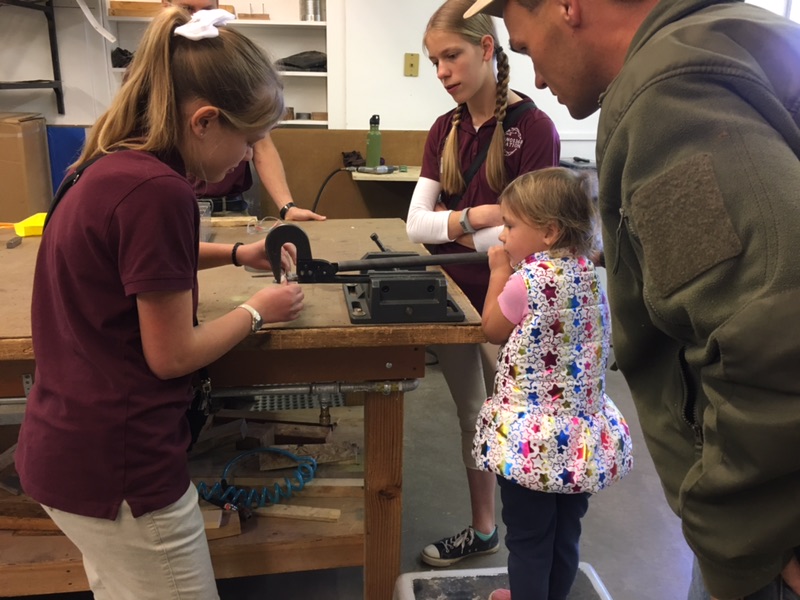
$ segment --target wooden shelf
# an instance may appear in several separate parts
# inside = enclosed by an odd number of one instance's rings
[[[252,26],[267,27],[294,28],[294,27],[305,28],[309,27],[314,28],[325,27],[328,23],[324,21],[279,21],[255,19],[234,19],[225,25],[232,26],[254,27]],[[153,17],[145,16],[114,16],[110,15],[106,18],[111,22],[126,23],[147,23],[151,21]]]
[[[329,75],[327,72],[309,71],[279,71],[283,77],[295,77],[318,78],[325,78]]]
[[[280,126],[288,126],[295,127],[293,126],[304,127],[325,126],[329,125],[327,120],[299,119],[294,120],[286,120],[279,123]]]
[[[301,50],[316,50],[327,53],[327,21],[301,21],[298,13],[284,11],[269,18],[235,18],[225,24],[250,38],[271,57],[283,80],[287,106],[302,107],[303,112],[327,112],[332,80],[339,77],[335,69],[332,75],[327,71],[280,70],[279,57],[287,57]],[[117,42],[105,44],[108,54],[118,47],[135,52],[144,30],[162,8],[159,2],[140,2],[125,0],[104,0],[101,4],[104,23],[117,38]],[[325,120],[292,120],[282,122],[278,125],[290,128],[327,128],[330,124]],[[107,64],[110,93],[116,93],[126,69],[113,68],[109,60]],[[252,12],[270,12],[260,5],[252,5]],[[233,6],[219,5],[224,9],[234,13]],[[243,15],[247,11],[239,11]]]
[[[288,27],[326,27],[327,22],[323,21],[280,21],[253,19],[236,19],[228,23],[228,25],[241,26],[255,26]]]

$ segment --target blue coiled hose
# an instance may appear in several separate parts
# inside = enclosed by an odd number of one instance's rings
[[[290,499],[293,491],[300,491],[313,479],[317,468],[317,462],[314,458],[305,456],[298,456],[282,449],[261,447],[243,453],[230,460],[223,469],[221,481],[215,483],[211,489],[202,481],[197,484],[197,489],[200,496],[207,501],[214,499],[219,501],[228,502],[236,506],[244,506],[248,508],[257,508],[279,503],[282,498]],[[259,491],[255,489],[250,490],[238,489],[234,486],[227,483],[229,472],[238,461],[258,453],[274,453],[290,458],[298,463],[292,478],[284,477],[285,487],[281,487],[281,483],[275,483],[271,491],[267,485]]]

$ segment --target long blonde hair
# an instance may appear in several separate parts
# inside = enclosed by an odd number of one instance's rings
[[[505,134],[502,124],[507,112],[508,98],[509,68],[508,57],[499,44],[496,29],[489,15],[479,14],[467,19],[463,19],[464,12],[473,4],[474,0],[447,0],[432,16],[427,25],[425,33],[434,30],[457,34],[470,43],[479,47],[484,36],[489,35],[493,38],[497,65],[497,88],[494,114],[497,124],[491,140],[486,160],[486,172],[489,185],[496,193],[502,191],[507,181],[505,166]],[[451,123],[451,129],[446,139],[442,156],[442,172],[441,181],[443,190],[450,195],[463,193],[465,185],[459,158],[458,130],[464,105],[460,104],[454,111]]]
[[[602,248],[599,232],[599,219],[596,199],[593,195],[591,175],[587,172],[580,172],[561,167],[551,167],[523,174],[510,183],[500,196],[499,201],[521,220],[530,225],[544,227],[551,223],[556,225],[560,234],[550,249],[567,249],[576,254],[590,257]]]
[[[173,33],[175,28],[188,22],[190,15],[181,8],[165,8],[153,20],[145,32],[122,86],[108,110],[100,117],[91,130],[81,154],[73,168],[100,154],[107,154],[119,149],[130,149],[166,154],[177,148],[183,131],[180,114],[184,101],[201,98],[219,109],[223,122],[238,131],[254,131],[271,127],[280,119],[284,111],[283,87],[279,74],[272,63],[261,50],[246,37],[231,28],[220,27],[218,37],[193,41]]]

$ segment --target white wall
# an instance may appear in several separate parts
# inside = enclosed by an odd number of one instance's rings
[[[422,47],[422,37],[427,20],[441,2],[436,0],[327,0],[329,71],[328,104],[329,128],[366,129],[371,114],[381,114],[382,128],[394,130],[427,130],[436,117],[452,108],[452,102],[439,83]],[[0,111],[27,111],[43,113],[51,124],[90,125],[107,106],[119,75],[108,72],[106,60],[107,47],[103,39],[85,20],[74,0],[56,0],[56,20],[65,92],[66,116],[57,115],[53,91],[48,90],[0,91]],[[36,11],[0,5],[0,81],[52,78],[45,18]],[[562,137],[562,155],[594,158],[596,116],[581,122],[572,119],[549,92],[534,89],[531,61],[510,53],[512,87],[529,95],[555,122]],[[299,0],[264,0],[263,5],[275,21],[297,19]],[[420,76],[415,78],[403,77],[403,59],[406,52],[420,53]],[[501,20],[496,20],[500,42],[507,47],[507,36]],[[102,19],[97,0],[89,0],[88,4],[98,20]],[[239,10],[248,8],[248,0],[232,0]]]
[[[440,0],[327,0],[328,48],[331,63],[327,102],[330,128],[366,129],[371,114],[381,113],[383,129],[426,130],[437,116],[451,108],[451,100],[441,88],[423,52],[422,35],[429,16],[440,5]],[[108,73],[106,58],[107,48],[102,39],[84,19],[74,0],[55,0],[57,28],[67,111],[65,116],[57,115],[53,92],[40,90],[12,91],[0,90],[0,111],[21,111],[42,112],[52,124],[90,125],[107,106],[118,75]],[[35,11],[0,4],[0,81],[52,78],[46,24],[43,16]],[[574,121],[548,92],[534,89],[532,65],[523,57],[510,53],[512,87],[529,95],[555,122],[562,137],[562,156],[593,157],[597,114],[583,121]],[[254,11],[261,6],[276,20],[297,19],[299,0],[265,0],[254,4]],[[406,52],[420,53],[420,77],[414,78],[403,77],[403,59]],[[748,0],[782,14],[788,5],[786,0]],[[507,46],[507,34],[500,20],[496,20],[500,42]],[[100,21],[99,0],[87,0],[93,12]],[[246,11],[250,0],[227,0]]]
[[[351,129],[367,129],[370,115],[377,113],[381,115],[381,128],[423,130],[429,129],[436,117],[452,108],[452,100],[436,78],[433,68],[424,54],[422,39],[427,20],[440,4],[440,0],[406,0],[399,2],[388,0],[346,0],[345,28],[346,34],[346,85],[347,99],[344,127]],[[562,155],[567,156],[578,155],[594,159],[594,141],[596,136],[597,114],[583,121],[575,121],[549,92],[535,89],[531,60],[509,52],[511,79],[511,87],[528,95],[554,120],[562,137]],[[420,74],[418,78],[403,77],[403,59],[406,52],[420,54]],[[507,48],[508,35],[500,19],[495,19],[501,45]]]
[[[66,115],[58,115],[53,90],[0,90],[0,111],[38,112],[45,115],[48,123],[66,125],[91,125],[109,103],[108,72],[101,38],[87,22],[74,0],[56,0],[55,18],[66,107]],[[0,81],[53,79],[46,19],[39,11],[0,4]],[[88,4],[95,16],[99,16],[96,0],[89,0]]]

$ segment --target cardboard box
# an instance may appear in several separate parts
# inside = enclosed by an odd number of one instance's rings
[[[22,113],[0,112],[0,222],[13,222],[20,221],[36,213],[47,211],[53,195],[47,141],[45,118],[39,113]]]

